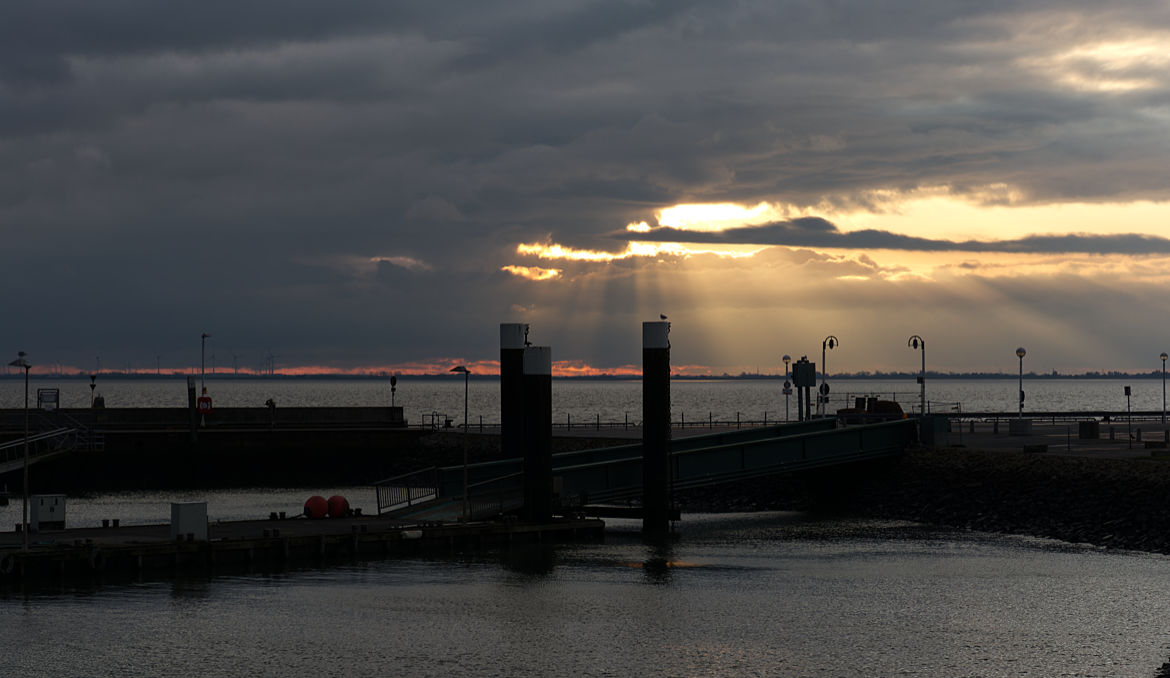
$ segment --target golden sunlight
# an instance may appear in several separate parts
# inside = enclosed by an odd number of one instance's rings
[[[697,245],[663,242],[649,242],[633,241],[626,244],[625,250],[618,252],[576,249],[556,244],[547,245],[522,243],[517,246],[517,253],[523,255],[533,255],[543,259],[594,262],[606,262],[637,257],[650,258],[661,256],[689,257],[695,255],[710,254],[726,258],[737,258],[750,257],[766,247],[758,245]]]
[[[536,281],[542,281],[554,279],[560,277],[562,273],[561,269],[533,267],[513,265],[501,266],[501,270],[526,279]]]
[[[761,202],[752,207],[729,203],[707,204],[680,204],[662,209],[656,216],[660,226],[675,228],[681,230],[716,232],[738,227],[762,224],[792,218],[791,212],[780,205],[776,205],[766,202]]]
[[[1161,83],[1149,73],[1164,73],[1170,65],[1169,40],[1161,36],[1153,36],[1144,39],[1110,42],[1078,46],[1043,60],[1036,60],[1028,64],[1054,76],[1059,82],[1082,91],[1110,92],[1123,92],[1156,87]]]

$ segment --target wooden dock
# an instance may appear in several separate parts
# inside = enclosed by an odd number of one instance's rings
[[[29,550],[22,550],[22,534],[15,532],[0,533],[0,582],[33,579],[92,576],[101,573],[135,574],[150,571],[211,571],[217,567],[284,566],[299,563],[322,563],[332,559],[408,555],[429,552],[460,552],[522,543],[603,539],[604,521],[574,517],[533,525],[513,520],[466,523],[403,523],[372,516],[311,520],[300,516],[286,519],[208,523],[208,539],[201,542],[183,534],[172,540],[170,524],[70,529],[31,533]]]

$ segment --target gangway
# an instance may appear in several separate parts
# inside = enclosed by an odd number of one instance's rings
[[[28,436],[29,464],[45,461],[78,450],[101,451],[104,447],[104,435],[60,411],[47,412],[37,411],[37,422],[38,430]],[[24,454],[25,436],[19,437],[0,444],[0,475],[21,469],[24,464]]]
[[[674,488],[680,489],[718,484],[748,478],[856,462],[898,455],[917,438],[917,421],[910,419],[838,428],[835,418],[824,418],[805,422],[710,434],[672,440],[670,461]],[[642,495],[642,444],[637,444],[553,454],[553,474],[559,486],[562,505],[580,506],[589,502],[610,501]],[[462,514],[464,467],[458,466],[428,469],[375,483],[379,514],[437,520]],[[523,461],[517,458],[469,465],[467,469],[470,518],[477,519],[513,510],[522,504]]]

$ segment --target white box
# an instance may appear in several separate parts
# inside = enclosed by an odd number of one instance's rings
[[[45,529],[65,529],[66,495],[60,494],[53,495],[34,495],[30,497],[30,510],[29,519],[31,531],[36,532]]]
[[[178,539],[186,540],[188,534],[193,535],[193,540],[206,541],[208,537],[206,502],[171,502],[171,541]]]

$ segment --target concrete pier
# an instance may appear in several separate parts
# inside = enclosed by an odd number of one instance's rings
[[[170,524],[106,528],[86,528],[37,533],[32,547],[27,552],[20,548],[20,533],[0,533],[0,583],[29,579],[105,576],[132,576],[149,571],[213,571],[217,568],[280,567],[299,563],[322,564],[334,558],[348,562],[355,558],[407,555],[429,552],[457,552],[532,542],[602,539],[605,523],[597,519],[571,518],[532,523],[509,520],[466,524],[400,523],[368,516],[350,518],[262,520],[208,524],[208,540],[187,539],[186,534],[172,540]]]

